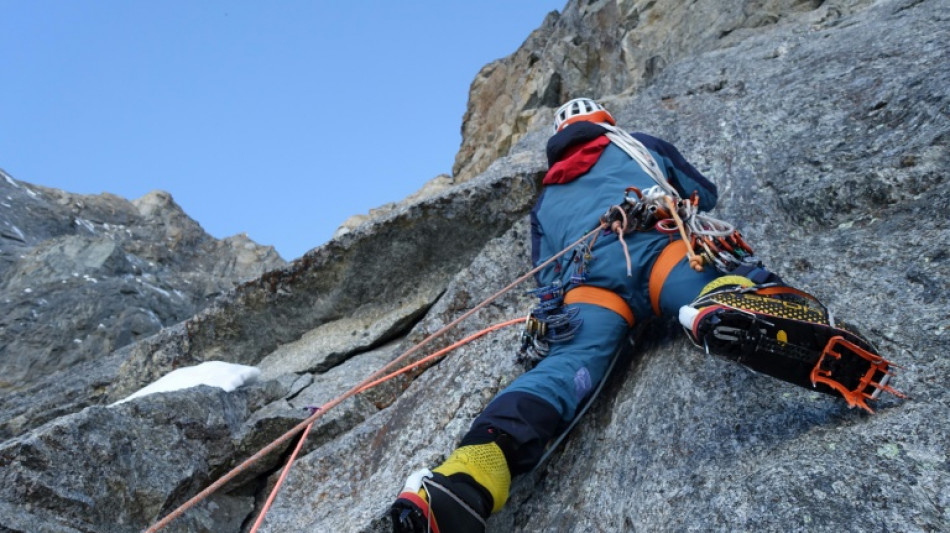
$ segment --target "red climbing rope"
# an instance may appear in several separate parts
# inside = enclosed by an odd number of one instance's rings
[[[310,427],[313,422],[334,407],[360,392],[367,386],[376,382],[385,374],[435,339],[439,337],[461,322],[503,295],[521,283],[529,279],[536,273],[603,229],[606,225],[602,224],[511,283],[406,351],[398,357],[341,395],[326,403],[317,411],[247,459],[147,529],[145,533],[154,533],[163,529],[189,509],[212,494],[232,479],[268,454],[274,451],[293,436]]]

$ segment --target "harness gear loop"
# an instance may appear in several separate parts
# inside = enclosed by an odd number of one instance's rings
[[[547,355],[550,349],[550,344],[562,343],[571,340],[583,321],[577,317],[579,308],[564,308],[564,290],[558,282],[551,285],[528,291],[526,292],[539,298],[539,303],[526,317],[521,337],[521,346],[516,357],[516,361],[527,369],[531,368]],[[585,276],[575,274],[572,279],[580,279]]]
[[[655,230],[672,236],[677,235],[688,244],[686,252],[691,268],[701,272],[705,265],[711,265],[723,274],[730,274],[739,269],[743,272],[762,268],[762,264],[733,225],[698,212],[699,196],[695,193],[688,199],[682,199],[676,193],[670,194],[663,188],[656,186],[643,191],[635,187],[626,187],[623,202],[610,207],[601,218],[601,222],[611,231],[620,235],[620,231],[626,232]],[[624,241],[623,244],[628,263],[628,276],[630,259]]]
[[[712,264],[724,274],[741,264],[759,263],[732,225],[697,212],[699,200],[698,194],[695,190],[688,200],[683,201],[674,186],[669,182],[650,151],[639,141],[621,128],[607,124],[601,124],[607,131],[606,136],[611,142],[630,156],[656,183],[655,190],[649,197],[634,187],[627,187],[624,201],[621,227],[626,231],[655,228],[664,233],[679,232],[682,239],[690,244],[688,252],[690,266],[697,271],[702,271],[704,264]],[[610,230],[619,234],[617,222],[610,216],[617,206],[612,206],[606,216]],[[647,208],[662,196],[666,196],[661,207],[670,209],[668,213],[657,213],[657,207]],[[638,196],[634,199],[630,195],[631,190]],[[628,223],[628,218],[638,222],[634,224]],[[672,217],[673,223],[663,221]],[[714,243],[713,238],[719,239],[719,244]]]

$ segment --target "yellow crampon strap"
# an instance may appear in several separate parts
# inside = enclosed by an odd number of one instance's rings
[[[703,296],[721,287],[730,286],[751,287],[755,285],[751,280],[743,276],[735,275],[726,275],[715,279],[706,285],[701,291],[699,295]]]

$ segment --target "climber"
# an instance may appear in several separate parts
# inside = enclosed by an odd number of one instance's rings
[[[679,319],[691,340],[707,349],[780,379],[842,395],[852,404],[867,408],[865,401],[887,387],[888,366],[861,335],[835,326],[829,313],[809,294],[785,286],[780,277],[763,267],[735,229],[704,214],[717,202],[717,187],[692,166],[671,143],[642,133],[630,134],[616,126],[615,118],[596,101],[581,97],[569,101],[555,112],[554,133],[546,147],[549,169],[543,181],[544,188],[531,213],[533,264],[538,265],[600,225],[604,230],[537,274],[539,306],[528,320],[536,325],[524,340],[532,367],[494,398],[474,422],[456,450],[437,468],[412,473],[390,511],[395,533],[437,531],[444,533],[484,532],[486,518],[505,504],[512,478],[533,468],[544,454],[546,445],[577,415],[578,409],[605,375],[611,359],[636,322],[657,316]],[[802,365],[801,349],[808,352],[810,366]],[[799,335],[810,338],[797,344]]]

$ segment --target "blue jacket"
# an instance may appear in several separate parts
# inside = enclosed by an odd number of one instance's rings
[[[632,186],[644,190],[655,185],[651,177],[624,150],[608,142],[590,168],[557,184],[546,185],[531,213],[532,237],[532,261],[536,266],[595,228],[609,208],[622,202],[626,188]],[[633,277],[627,277],[624,252],[616,234],[604,233],[597,238],[587,270],[587,284],[611,290],[625,299],[637,318],[652,314],[647,287],[651,267],[659,254],[671,240],[669,236],[654,230],[627,234],[624,238],[632,261]],[[634,137],[648,149],[669,181],[683,198],[689,198],[694,192],[698,194],[700,210],[708,210],[715,206],[717,195],[716,186],[689,164],[672,144],[642,133],[632,133]],[[589,122],[580,122],[568,126],[549,140],[547,150],[548,159],[551,166],[567,158],[577,156],[583,145],[594,142],[607,132],[603,127]],[[569,253],[537,274],[537,279],[540,285],[548,285],[557,280],[566,286],[579,265],[580,255]]]

